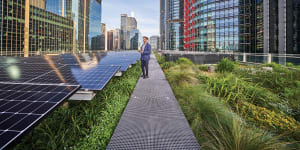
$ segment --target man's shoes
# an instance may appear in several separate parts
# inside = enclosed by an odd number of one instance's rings
[[[146,79],[146,76],[143,76],[143,79]]]
[[[144,75],[139,76],[142,77],[144,77]]]
[[[145,78],[149,78],[148,74],[147,76],[146,74]]]

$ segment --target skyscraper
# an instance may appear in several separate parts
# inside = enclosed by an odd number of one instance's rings
[[[108,32],[107,30],[107,50],[113,50],[113,30],[109,30]]]
[[[0,32],[1,40],[0,47],[1,55],[14,55],[25,56],[34,55],[43,52],[72,52],[73,25],[73,21],[67,18],[52,12],[46,10],[46,0],[19,0],[13,1],[5,0],[1,0],[0,3],[1,8],[0,15]],[[55,6],[59,7],[60,3]]]
[[[121,22],[120,26],[121,32],[121,49],[126,49],[126,45],[127,31],[127,27],[128,15],[126,14],[121,14]]]
[[[136,30],[137,28],[137,22],[136,18],[132,17],[128,17],[127,24],[127,30]]]
[[[15,1],[7,0],[1,0],[0,3],[0,34],[1,38],[0,47],[0,55],[23,55],[25,56],[37,54],[41,52],[49,53],[85,51],[92,48],[92,39],[94,41],[98,39],[97,37],[101,35],[101,0],[13,0]]]
[[[165,37],[166,49],[173,50],[184,50],[184,0],[166,0],[166,4],[165,2],[166,7],[165,12],[166,10],[165,16],[166,22]]]
[[[96,37],[101,35],[101,15],[102,7],[101,0],[59,0],[62,1],[66,1],[66,14],[68,18],[70,18],[74,21],[75,27],[74,25],[75,31],[74,41],[75,43],[75,49],[79,51],[85,52],[87,50],[91,50],[92,38]]]
[[[166,46],[165,42],[166,28],[166,0],[160,0],[160,47],[163,51],[164,50],[166,49],[165,45]]]
[[[257,0],[253,1],[249,0],[233,0],[219,1],[203,0],[199,1],[195,0],[185,0],[184,5],[184,35],[185,49],[195,51],[236,51],[248,53],[264,53],[287,54],[295,54],[300,53],[299,18],[299,0]]]
[[[128,17],[128,15],[126,14],[121,14],[121,26],[120,24],[121,30],[120,29],[121,39],[121,49],[131,49],[131,39],[132,35],[131,31],[135,32],[136,29],[137,31],[137,24],[136,17],[135,19],[132,15],[132,17]]]
[[[160,39],[159,36],[151,36],[150,39],[151,48],[155,50],[158,50],[159,48],[159,43]]]
[[[300,54],[300,0],[278,0],[278,7],[279,13],[278,11],[279,17],[279,35],[278,37],[280,42],[279,43],[279,53],[282,54],[286,54],[284,53],[291,54]]]
[[[238,42],[239,34],[239,0],[219,1],[219,2],[207,0],[202,0],[200,3],[193,0],[185,0],[185,19],[184,26],[185,34],[184,32],[185,40],[185,48],[189,50],[196,51],[233,51],[238,51],[239,41]]]

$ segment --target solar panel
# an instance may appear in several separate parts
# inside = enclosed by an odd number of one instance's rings
[[[0,82],[13,82],[17,83],[21,82],[32,83],[61,83],[78,84],[82,85],[82,89],[95,90],[102,90],[106,84],[118,70],[122,71],[126,71],[130,65],[136,63],[136,60],[139,59],[140,55],[137,51],[123,51],[121,52],[110,52],[94,53],[72,54],[55,55],[35,56],[29,58],[7,57],[3,58],[2,56],[0,59]]]
[[[49,73],[41,76],[35,79],[30,81],[30,82],[35,83],[58,83],[56,84],[62,83],[77,84],[81,85],[82,89],[93,90],[102,90],[104,87],[120,68],[120,66],[112,65],[102,65],[96,64],[94,65],[90,64],[88,65],[68,65],[58,68],[58,70]]]
[[[48,64],[33,64],[15,63],[1,63],[0,66],[0,82],[26,82],[39,76],[47,73],[51,71],[55,68],[60,67],[60,65],[52,65],[52,67]]]
[[[0,83],[0,145],[0,149],[3,149],[23,134],[30,128],[32,127],[40,120],[44,117],[52,110],[79,89],[81,87],[78,85],[63,85],[41,84],[19,83]]]
[[[101,59],[99,63],[103,65],[112,64],[116,65],[120,65],[121,66],[120,71],[127,71],[128,67],[132,64],[135,64],[138,59],[140,58],[140,54],[138,52],[134,51],[123,51],[119,52],[108,52],[106,56]]]

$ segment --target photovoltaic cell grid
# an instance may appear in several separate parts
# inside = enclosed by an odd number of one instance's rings
[[[57,84],[62,83],[77,84],[81,85],[81,89],[94,90],[102,90],[105,86],[120,68],[120,66],[110,65],[96,65],[95,67],[83,69],[80,65],[67,65],[62,67],[61,67],[57,70],[62,73],[60,75],[56,72],[51,72],[45,75],[39,77],[31,81],[33,83],[55,83]]]
[[[27,130],[35,125],[38,121],[44,117],[52,110],[79,89],[80,85],[55,85],[39,84],[41,85],[26,83],[0,83],[0,145],[0,149],[3,149],[23,134]]]
[[[120,68],[120,66],[112,65],[100,65],[98,64],[94,66],[92,65],[62,65],[50,64],[52,65],[46,64],[22,64],[16,63],[18,64],[0,64],[0,82],[28,83],[37,83],[41,84],[43,83],[58,84],[62,84],[81,85],[82,89],[95,90],[102,90],[109,81]]]
[[[139,59],[139,54],[130,52],[117,52],[119,56],[113,55],[113,57],[109,56],[109,58],[105,65],[101,65],[100,61],[110,53],[103,53],[75,55],[43,56],[36,56],[28,58],[4,57],[0,57],[0,140],[0,149],[3,149],[23,134],[27,130],[32,127],[47,114],[57,106],[64,100],[70,96],[79,89],[81,84],[83,89],[96,90],[102,90],[116,72],[123,66],[134,63]]]
[[[140,58],[140,54],[138,52],[134,51],[126,51],[124,52],[111,52],[107,53],[107,55],[101,59],[100,64],[108,64],[121,65],[120,71],[127,71],[128,67],[132,64],[135,64],[137,60],[141,59]]]

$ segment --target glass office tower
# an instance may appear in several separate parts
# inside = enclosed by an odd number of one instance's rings
[[[279,53],[282,54],[300,54],[300,0],[280,0],[282,1],[278,1],[279,13]]]
[[[239,47],[239,0],[228,0],[224,1],[218,0],[210,1],[212,0],[186,0],[185,3],[185,49],[196,51],[237,51]]]
[[[52,12],[66,17],[72,20],[74,25],[73,38],[73,51],[78,52],[84,52],[87,50],[101,50],[100,46],[95,46],[99,44],[94,44],[91,42],[100,42],[100,38],[96,38],[101,35],[101,14],[102,10],[101,0],[46,0],[46,9]]]
[[[166,28],[166,0],[160,0],[160,48],[163,50],[167,49],[165,48],[166,44],[165,42]]]
[[[0,46],[0,55],[12,55],[27,56],[45,53],[58,53],[85,52],[85,50],[100,50],[101,48],[96,43],[100,43],[101,38],[97,38],[101,35],[101,0],[0,0],[0,39],[1,37]]]
[[[166,5],[166,34],[165,38],[166,44],[166,49],[171,50],[184,50],[184,18],[183,20],[184,14],[183,10],[184,6],[184,0],[167,0]]]
[[[9,0],[0,0],[0,51],[0,55],[23,55],[24,49],[24,35],[25,15],[25,0],[17,0],[13,1]]]
[[[0,16],[1,14],[0,21],[1,22],[0,29],[1,38],[0,49],[1,55],[11,55],[28,56],[37,54],[42,53],[52,53],[71,52],[73,43],[72,44],[73,32],[73,21],[62,16],[46,10],[46,0],[1,0],[0,3],[1,9]],[[54,6],[59,8],[59,3]]]
[[[99,40],[91,40],[94,39],[100,39],[94,37],[99,37],[101,34],[101,15],[102,9],[101,0],[90,0],[88,4],[87,2],[87,18],[86,22],[87,26],[86,32],[88,37],[88,42],[86,45],[86,49],[89,50],[101,50],[101,46],[93,47],[90,45],[96,45],[96,44],[92,42],[101,43],[101,41]]]

